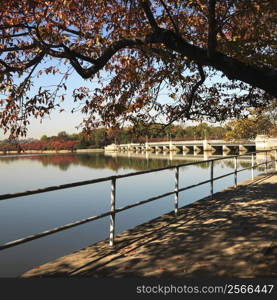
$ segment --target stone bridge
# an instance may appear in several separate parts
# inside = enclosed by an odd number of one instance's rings
[[[171,151],[187,153],[202,153],[208,151],[213,153],[218,152],[222,153],[237,152],[251,152],[256,150],[256,145],[255,141],[235,142],[229,142],[222,140],[193,140],[191,141],[177,141],[155,142],[138,143],[118,144],[113,144],[105,147],[105,151],[120,152],[124,152],[128,151],[135,152],[142,152],[146,151],[155,152],[169,152]]]

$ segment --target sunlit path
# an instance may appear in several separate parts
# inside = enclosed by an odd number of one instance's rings
[[[107,240],[98,243],[82,250],[35,268],[22,275],[23,277],[42,276],[66,277],[70,276],[109,277],[130,277],[134,276],[145,277],[151,276],[158,277],[165,277],[169,276],[186,277],[204,276],[209,277],[219,276],[236,277],[277,277],[276,253],[277,219],[277,173],[272,173],[267,175],[259,176],[254,181],[248,180],[239,185],[237,189],[230,188],[215,194],[215,199],[205,198],[179,210],[178,217],[168,214],[134,228],[116,236],[114,248],[108,246]]]

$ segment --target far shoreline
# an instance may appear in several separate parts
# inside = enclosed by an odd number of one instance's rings
[[[104,149],[98,148],[94,149],[84,149],[66,150],[31,150],[21,151],[20,153],[17,151],[0,151],[0,155],[14,155],[35,154],[52,154],[71,153],[77,153],[96,152],[104,152]]]

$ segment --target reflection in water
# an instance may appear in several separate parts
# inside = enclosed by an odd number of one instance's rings
[[[168,154],[142,153],[81,153],[83,154],[75,153],[35,155],[24,155],[4,156],[0,156],[0,164],[6,164],[20,160],[35,161],[41,163],[43,167],[56,166],[61,170],[66,171],[71,165],[76,166],[82,166],[90,168],[99,169],[106,168],[115,171],[122,169],[131,169],[140,171],[140,170],[160,168],[172,165],[189,163],[195,161],[202,161],[202,160],[218,158],[223,156],[217,155],[207,155],[207,152],[203,155],[193,155],[173,154],[172,152]],[[250,155],[238,159],[238,167],[244,168],[249,166]],[[234,168],[234,162],[230,157],[230,160],[215,161],[214,164],[220,165],[222,164],[230,168]],[[196,166],[204,169],[209,168],[209,163],[202,162]],[[258,160],[264,160],[263,156]]]
[[[197,165],[189,166],[180,169],[180,187],[188,186],[208,179],[210,175],[209,163],[204,162],[205,159],[217,158],[220,156],[187,155],[172,153],[168,154],[140,153],[68,153],[60,154],[0,156],[0,186],[1,194],[19,192],[54,185],[79,181],[149,169],[162,168],[167,166],[198,161],[203,161]],[[7,200],[0,202],[0,244],[32,234],[36,233],[108,211],[110,207],[110,182],[91,185]],[[109,227],[109,217],[87,224],[5,250],[0,252],[0,277],[14,277],[33,267],[80,249],[98,241],[107,238]],[[120,207],[174,190],[174,173],[171,169],[160,172],[126,178],[117,181],[116,202],[116,207]],[[173,210],[174,206],[174,197],[168,197],[131,209],[116,215],[116,232],[121,232]],[[203,185],[196,188],[180,193],[180,207],[209,195],[210,191],[210,185]],[[218,176],[234,171],[234,158],[214,162],[214,175]],[[214,191],[219,191],[228,186],[233,185],[233,176],[215,182]],[[238,168],[250,167],[251,162],[250,156],[238,160]],[[249,171],[238,174],[241,181],[251,176]],[[264,161],[265,157],[259,157],[257,161]]]

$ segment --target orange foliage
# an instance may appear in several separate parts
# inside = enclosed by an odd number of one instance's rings
[[[67,87],[66,82],[73,70],[85,79],[95,79],[100,85],[92,91],[82,86],[74,91],[73,96],[78,108],[81,106],[82,112],[87,114],[82,126],[87,130],[100,125],[116,126],[126,121],[133,124],[140,122],[156,122],[159,116],[168,123],[189,119],[196,120],[208,118],[215,121],[245,114],[247,107],[267,106],[276,96],[276,82],[275,25],[276,14],[272,6],[272,1],[258,0],[249,1],[231,0],[202,0],[188,1],[158,0],[128,0],[124,1],[110,0],[73,0],[49,1],[12,0],[1,2],[0,15],[0,73],[1,80],[0,91],[2,95],[0,101],[0,128],[14,136],[25,135],[31,117],[42,118],[49,114],[64,101]],[[34,95],[31,86],[37,76],[46,75],[63,77],[53,91],[43,87]],[[205,79],[221,73],[225,81],[210,81]],[[158,97],[165,89],[168,93],[167,101]],[[66,71],[58,69],[61,62],[68,68]],[[61,148],[56,143],[53,148]]]

